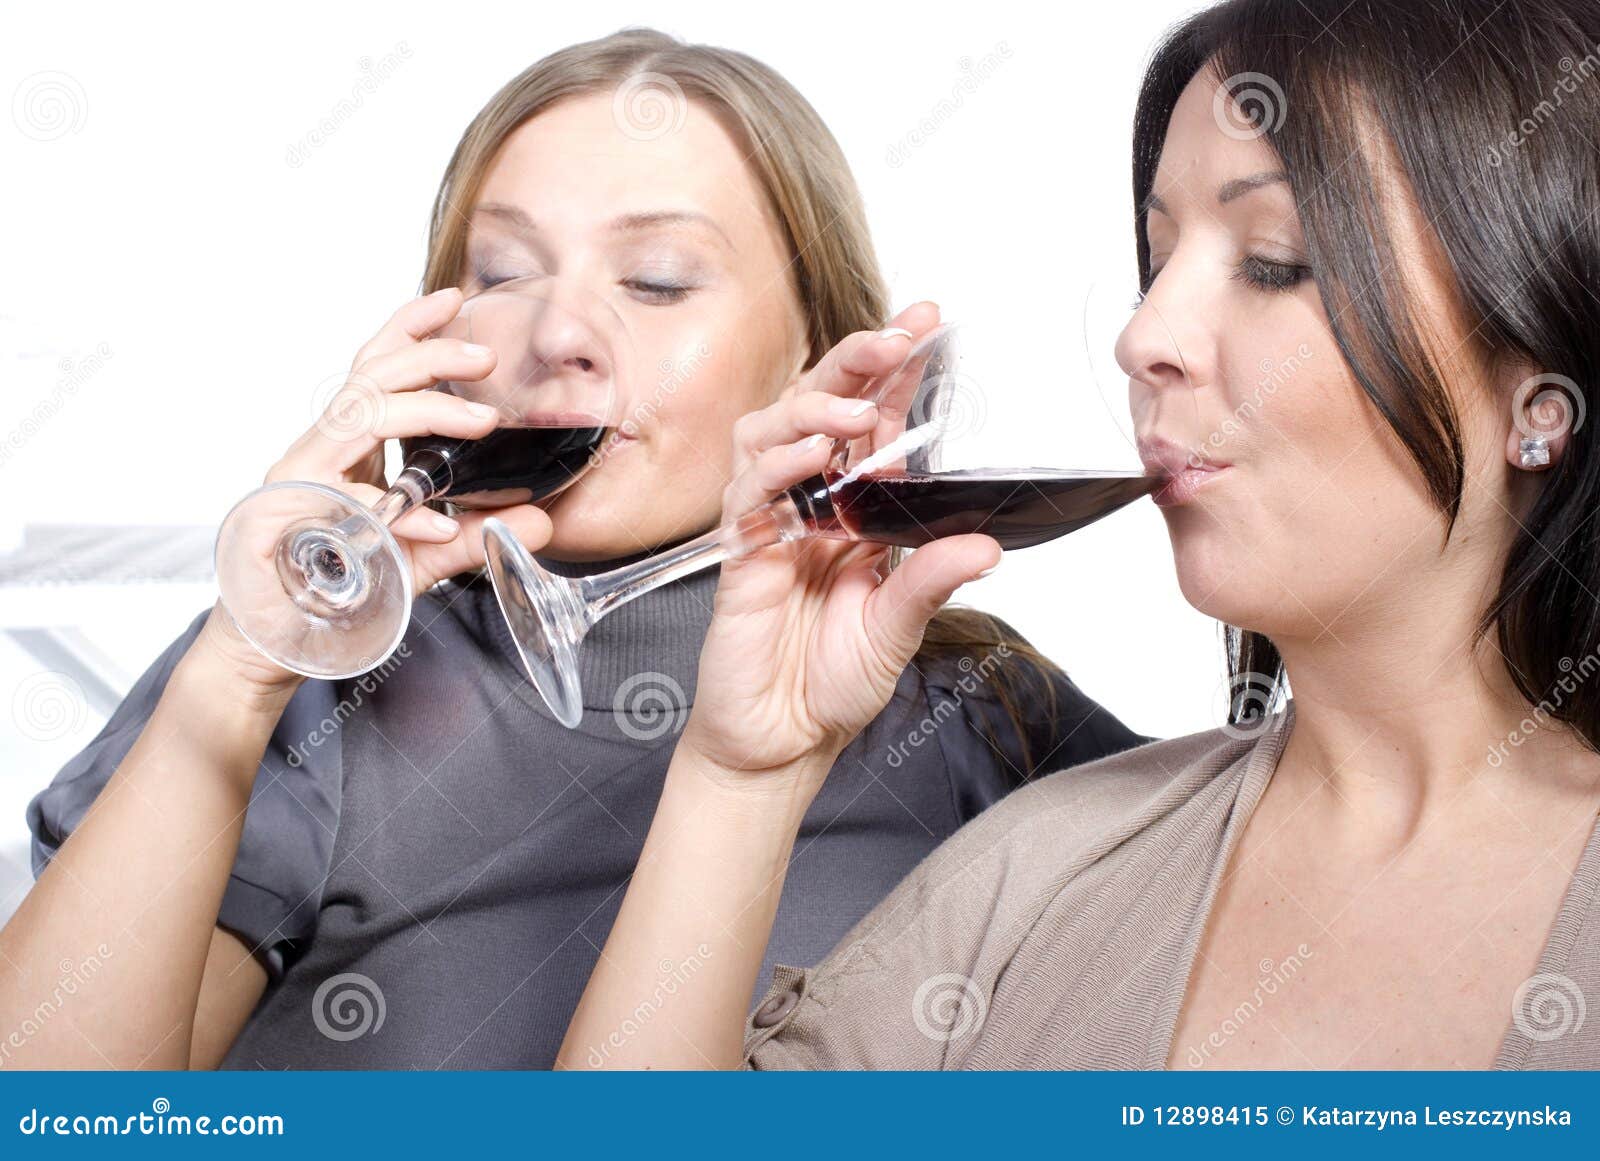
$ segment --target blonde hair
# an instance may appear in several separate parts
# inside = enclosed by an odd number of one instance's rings
[[[628,28],[603,38],[566,47],[538,61],[503,86],[471,122],[450,159],[432,209],[423,293],[457,284],[464,270],[469,218],[488,168],[505,140],[530,118],[564,98],[611,92],[622,125],[633,115],[672,115],[672,104],[695,99],[716,118],[735,141],[785,235],[793,283],[808,330],[807,369],[850,333],[883,327],[888,317],[888,289],[879,266],[856,182],[835,138],[807,100],[774,69],[744,54],[720,47],[685,43],[656,29]],[[925,664],[939,657],[970,658],[976,651],[1005,658],[992,677],[995,696],[1018,735],[1024,761],[1031,766],[1024,703],[1042,700],[1053,718],[1056,685],[1067,677],[1004,623],[974,609],[946,605],[930,623],[917,659]],[[642,120],[638,131],[656,131]]]
[[[795,286],[808,328],[809,366],[850,333],[885,325],[888,299],[858,191],[841,148],[809,103],[777,72],[750,57],[728,49],[683,43],[660,31],[633,27],[601,39],[570,46],[539,60],[500,89],[468,127],[449,162],[433,208],[423,293],[457,283],[464,263],[469,215],[491,161],[508,136],[527,120],[563,98],[609,91],[615,93],[620,116],[628,116],[629,102],[674,101],[697,100],[716,117],[738,145],[785,234]]]

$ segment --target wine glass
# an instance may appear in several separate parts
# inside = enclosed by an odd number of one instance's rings
[[[483,438],[471,440],[431,435],[402,440],[403,468],[385,494],[370,508],[331,486],[305,481],[272,483],[249,494],[230,511],[220,527],[214,553],[221,601],[241,632],[260,652],[287,670],[323,679],[348,678],[377,666],[397,648],[410,619],[413,570],[388,525],[415,507],[440,498],[462,508],[494,507],[546,499],[572,484],[594,461],[594,453],[622,413],[621,383],[631,374],[632,346],[621,318],[607,301],[559,277],[531,276],[494,286],[465,301],[456,317],[433,334],[488,346],[498,354],[494,369],[483,379],[440,382],[432,388],[496,407],[500,424]],[[374,391],[368,403],[379,410],[383,397]]]
[[[1160,488],[1167,476],[1145,470],[1139,455],[1139,431],[1158,419],[1167,439],[1190,440],[1199,427],[1188,388],[1141,400],[1135,415],[1125,378],[1114,390],[1104,370],[1117,334],[1137,306],[1136,287],[1101,285],[1088,292],[1083,319],[1086,350],[1096,352],[1083,369],[1096,386],[1077,392],[1075,410],[1083,422],[1055,428],[1057,435],[1091,433],[1084,449],[1063,454],[1095,468],[995,468],[986,465],[1020,463],[1018,428],[986,422],[988,394],[958,363],[957,327],[944,323],[919,338],[899,367],[868,384],[862,394],[877,403],[878,423],[865,437],[837,441],[828,468],[755,510],[705,535],[641,561],[596,575],[565,577],[548,573],[526,552],[504,524],[491,518],[484,525],[487,570],[528,675],[557,719],[571,728],[581,719],[582,702],[577,655],[587,631],[610,610],[672,580],[779,543],[818,537],[914,548],[939,537],[975,532],[990,534],[1007,550],[1037,545],[1083,527]],[[1037,347],[978,329],[997,375],[1014,362],[1019,384],[1038,373]],[[1039,430],[1048,425],[1032,422],[1041,406],[1031,403],[1021,413],[1022,426]],[[1060,437],[1043,454],[1063,456]]]

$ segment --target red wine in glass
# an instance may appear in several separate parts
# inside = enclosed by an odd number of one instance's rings
[[[974,382],[957,373],[953,327],[942,323],[915,340],[902,363],[864,388],[862,395],[878,404],[878,426],[864,436],[837,442],[828,469],[700,537],[608,571],[576,577],[558,576],[540,566],[507,526],[490,517],[483,524],[486,563],[501,607],[528,675],[558,720],[573,727],[584,712],[578,652],[589,629],[615,608],[660,585],[766,548],[815,536],[915,548],[941,537],[967,533],[987,533],[1009,550],[1039,544],[1070,533],[1160,489],[1166,478],[1141,470],[941,469],[953,445],[978,431],[982,397]]]
[[[415,579],[410,559],[389,527],[413,508],[443,497],[465,508],[494,507],[548,498],[578,478],[595,461],[594,450],[622,416],[636,361],[625,323],[610,301],[574,281],[538,275],[498,285],[464,300],[457,314],[430,337],[463,340],[491,348],[497,357],[486,373],[473,378],[440,381],[429,387],[495,409],[501,426],[477,441],[429,436],[402,440],[406,460],[386,492],[370,506],[319,480],[281,481],[260,487],[234,506],[219,529],[215,555],[221,601],[239,630],[261,653],[285,669],[311,678],[340,679],[368,671],[396,650],[410,617]],[[347,438],[375,443],[385,398],[352,380],[341,390],[362,398],[362,420]]]
[[[559,492],[581,475],[608,432],[608,427],[502,426],[476,441],[432,435],[401,440],[408,462],[424,463],[438,496],[462,508],[483,508],[535,502]],[[425,459],[411,459],[425,452],[433,454]]]
[[[788,491],[813,535],[914,548],[941,537],[970,533],[990,534],[1006,550],[1033,546],[1071,533],[1158,489],[1162,478],[1138,473],[1035,469],[979,469],[926,473],[846,474],[834,471],[818,474]]]

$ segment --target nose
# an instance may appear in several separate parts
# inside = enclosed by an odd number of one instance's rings
[[[581,418],[608,424],[634,405],[639,390],[637,360],[626,324],[608,299],[573,279],[549,277],[527,290],[515,308],[517,328],[515,365],[506,367],[509,392],[519,400],[517,410],[526,416]]]
[[[1193,361],[1196,342],[1187,338],[1180,340],[1169,309],[1170,295],[1159,301],[1153,289],[1146,295],[1117,338],[1115,356],[1119,366],[1128,377],[1158,391],[1182,386],[1193,387],[1197,368]]]
[[[602,313],[605,304],[586,301],[586,296],[558,287],[546,287],[546,293],[533,302],[526,332],[527,349],[539,377],[573,376],[609,380],[614,372],[614,342]]]
[[[1192,428],[1197,427],[1198,404],[1194,395],[1214,380],[1216,357],[1216,344],[1207,322],[1207,309],[1203,297],[1187,291],[1180,280],[1185,272],[1170,261],[1146,294],[1116,340],[1115,356],[1119,366],[1129,378],[1129,405],[1138,430],[1157,431],[1178,443],[1193,438]]]

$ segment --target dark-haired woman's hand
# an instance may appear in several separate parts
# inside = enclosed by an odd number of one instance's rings
[[[880,546],[814,538],[772,547],[723,565],[713,620],[702,652],[694,706],[681,741],[704,767],[746,785],[756,773],[776,774],[802,760],[808,784],[882,710],[920,644],[926,623],[960,585],[983,574],[999,561],[1000,546],[989,536],[967,534],[932,542],[885,576],[888,551]],[[885,331],[853,334],[837,345],[778,402],[741,420],[736,428],[735,477],[724,493],[724,519],[733,521],[792,485],[823,471],[836,437],[856,438],[874,430],[881,416],[858,396],[872,380],[893,370],[906,358],[912,341],[939,323],[937,306],[922,302],[903,311]]]
[[[496,411],[445,392],[426,390],[442,380],[480,380],[495,367],[495,352],[453,338],[429,337],[457,315],[464,301],[460,290],[452,287],[409,301],[357,352],[344,383],[317,420],[267,473],[265,482],[309,481],[327,484],[370,506],[384,493],[384,441],[430,434],[464,438],[482,438],[497,425]],[[549,539],[550,523],[544,512],[529,503],[449,517],[424,506],[410,511],[390,527],[410,563],[415,591],[419,593],[443,579],[483,565],[481,523],[491,515],[505,522],[532,551]],[[270,661],[249,645],[220,603],[213,610],[201,638],[202,646],[219,654],[228,669],[244,677],[254,689],[269,696],[296,687],[301,679]]]

